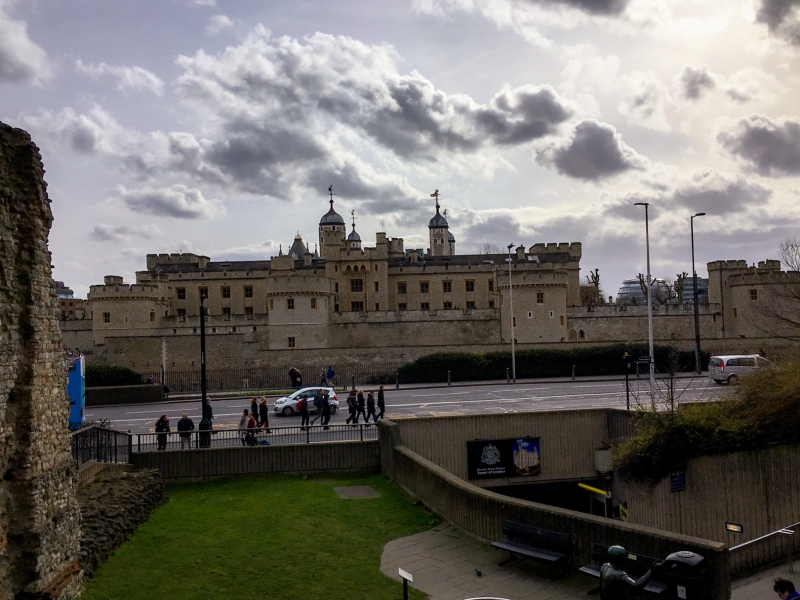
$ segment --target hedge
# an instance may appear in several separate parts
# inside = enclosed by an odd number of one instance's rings
[[[118,386],[143,384],[142,376],[138,373],[126,367],[101,364],[94,364],[90,363],[86,365],[85,378],[85,383],[86,387]]]
[[[623,353],[627,351],[634,359],[647,354],[647,346],[618,344],[610,346],[567,349],[535,349],[516,352],[516,378],[566,377],[572,375],[573,364],[576,376],[624,375]],[[483,354],[450,352],[433,354],[418,359],[401,367],[398,371],[400,383],[423,383],[446,382],[449,370],[451,382],[506,379],[506,369],[511,369],[511,352],[495,352]],[[677,365],[677,371],[694,371],[695,360],[693,351],[675,351],[673,356]],[[655,346],[656,372],[669,372],[671,347],[667,346]],[[702,367],[707,370],[709,354],[703,352]],[[642,365],[640,369],[643,373],[648,366]]]

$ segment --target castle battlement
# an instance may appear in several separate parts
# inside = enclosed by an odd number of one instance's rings
[[[531,246],[528,251],[528,254],[533,255],[540,255],[562,253],[567,253],[577,260],[581,259],[582,253],[582,244],[579,242],[565,243],[567,242],[561,242],[557,243],[536,243]]]
[[[708,271],[720,270],[725,269],[747,269],[748,267],[747,261],[743,260],[721,260],[719,261],[714,261],[707,263],[707,267]]]
[[[155,269],[159,265],[177,265],[182,264],[195,265],[200,268],[204,268],[210,262],[210,258],[206,256],[198,255],[191,253],[174,253],[170,254],[147,254],[147,267],[148,271]]]

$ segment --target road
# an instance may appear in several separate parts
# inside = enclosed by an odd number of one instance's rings
[[[626,404],[625,380],[579,378],[574,381],[551,381],[488,385],[472,385],[429,388],[416,387],[386,390],[387,417],[421,417],[609,407],[625,408]],[[198,426],[200,418],[200,400],[195,399],[160,403],[86,408],[86,421],[108,420],[113,429],[142,433],[152,432],[155,422],[161,414],[167,414],[173,428],[184,411]],[[706,377],[676,379],[675,394],[680,402],[691,402],[716,399],[727,388],[713,383]],[[252,396],[212,400],[215,429],[236,428],[244,408],[249,408]],[[639,403],[650,406],[648,379],[630,380],[630,397],[632,408]],[[299,416],[283,417],[271,412],[270,425],[274,427],[299,425]],[[337,392],[341,409],[332,417],[331,424],[343,424],[347,416],[346,393]],[[657,383],[656,401],[662,407],[666,405],[666,382],[660,379]],[[274,398],[269,400],[270,406],[274,405]]]

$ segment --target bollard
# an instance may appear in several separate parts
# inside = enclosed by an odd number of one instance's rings
[[[399,372],[396,372],[396,389],[399,389]]]
[[[639,364],[637,360],[636,364],[636,368],[635,366],[636,372],[636,377],[638,380],[640,375],[639,372]]]
[[[447,383],[449,387],[451,384],[451,371],[448,371],[447,374]]]
[[[574,382],[575,378],[576,367],[574,364],[572,367],[572,374],[571,378]]]
[[[510,384],[510,371],[508,367],[506,370],[506,374],[507,384]]]
[[[351,377],[351,384],[352,388],[350,389],[354,390],[356,389],[355,384],[355,377],[353,374]]]

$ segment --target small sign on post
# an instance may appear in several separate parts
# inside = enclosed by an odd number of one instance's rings
[[[670,489],[671,493],[675,493],[683,491],[686,489],[686,473],[684,468],[679,468],[673,470],[670,474]]]
[[[411,574],[407,572],[400,568],[399,569],[399,575],[403,580],[403,596],[404,600],[408,600],[408,581],[413,582],[413,578]]]

